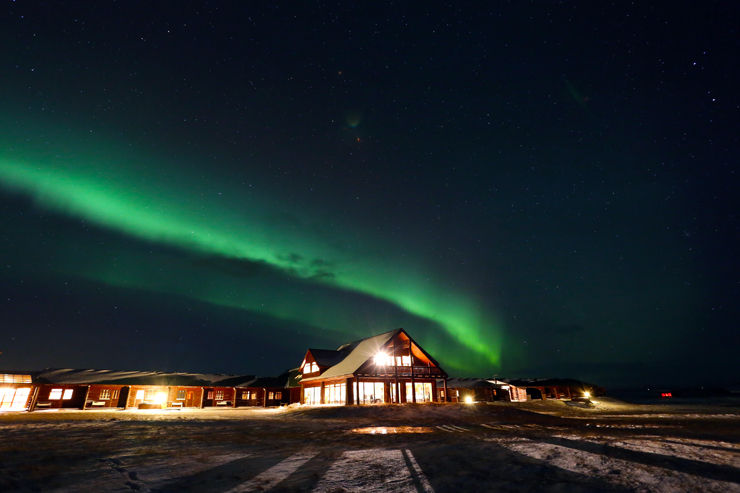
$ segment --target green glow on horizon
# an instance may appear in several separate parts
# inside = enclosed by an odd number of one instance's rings
[[[208,254],[267,263],[287,274],[309,281],[369,295],[393,304],[411,314],[437,323],[459,343],[473,350],[495,366],[500,366],[501,331],[493,316],[483,310],[470,294],[447,288],[444,282],[431,276],[430,269],[377,255],[372,248],[373,239],[335,221],[318,221],[308,213],[290,208],[290,214],[302,220],[298,225],[280,221],[288,208],[266,193],[255,192],[247,186],[194,176],[142,160],[124,162],[111,153],[88,157],[35,156],[33,152],[21,153],[16,150],[9,156],[0,155],[0,186],[30,195],[39,206],[142,239]],[[246,308],[243,301],[231,302],[217,290],[199,293],[194,297],[217,304]],[[270,315],[297,320],[305,318],[305,311],[282,314],[273,307]],[[129,285],[145,290],[147,285],[131,279]],[[174,286],[161,286],[162,291],[172,290]],[[115,283],[109,276],[105,282]],[[259,305],[248,309],[260,310]]]

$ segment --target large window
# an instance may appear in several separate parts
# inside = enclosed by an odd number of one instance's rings
[[[60,400],[62,397],[63,389],[52,389],[50,393],[49,398],[51,400]]]
[[[310,387],[304,388],[304,403],[308,405],[316,405],[321,404],[321,388],[317,386],[318,387]]]
[[[185,400],[186,396],[186,391],[184,390],[178,390],[176,400]]]
[[[101,389],[99,399],[102,400],[109,400],[110,398],[110,389]]]
[[[222,390],[220,390],[215,392],[215,400],[223,400],[224,398],[224,391]]]
[[[142,388],[142,390],[137,390],[135,398],[136,401],[143,401],[145,396],[145,392]]]
[[[360,387],[359,394],[357,394],[357,383],[353,383],[354,395],[359,395],[360,401],[361,404],[380,403],[385,402],[385,387],[383,382],[360,382]]]
[[[336,384],[332,385],[325,385],[325,403],[330,404],[346,404],[346,384]]]
[[[320,371],[318,365],[314,362],[311,363],[306,363],[303,370],[303,374],[308,374]]]
[[[31,389],[29,388],[20,388],[16,389],[10,388],[0,388],[0,409],[19,410],[25,409]]]
[[[416,382],[415,385],[416,403],[428,402],[432,402],[432,383],[422,383]],[[406,402],[413,402],[412,389],[411,383],[406,383]]]

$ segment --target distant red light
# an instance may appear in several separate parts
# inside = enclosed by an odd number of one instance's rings
[[[672,398],[672,393],[668,392],[664,393],[662,393],[661,396],[663,398]]]

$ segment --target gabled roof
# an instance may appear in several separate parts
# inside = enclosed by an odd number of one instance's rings
[[[391,331],[343,345],[333,352],[339,361],[326,371],[319,376],[306,378],[301,381],[306,382],[318,379],[353,375],[357,370],[371,358],[376,355],[381,348],[402,331],[402,329],[396,329]]]
[[[287,382],[285,386],[287,388],[293,388],[300,387],[300,382],[302,378],[302,374],[299,367],[294,369],[288,370],[284,373],[287,373],[289,377]]]

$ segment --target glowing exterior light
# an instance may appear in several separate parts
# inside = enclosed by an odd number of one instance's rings
[[[166,402],[167,395],[163,392],[158,392],[155,396],[154,400],[156,404],[162,404]]]
[[[391,364],[392,362],[391,358],[387,355],[384,353],[380,352],[378,353],[377,353],[374,359],[376,367],[377,366],[387,366]]]
[[[472,403],[473,401],[472,397],[471,396],[467,396],[465,399],[465,402],[468,403]]]
[[[587,398],[590,398],[590,392],[586,392],[588,391],[584,392],[584,396]]]

